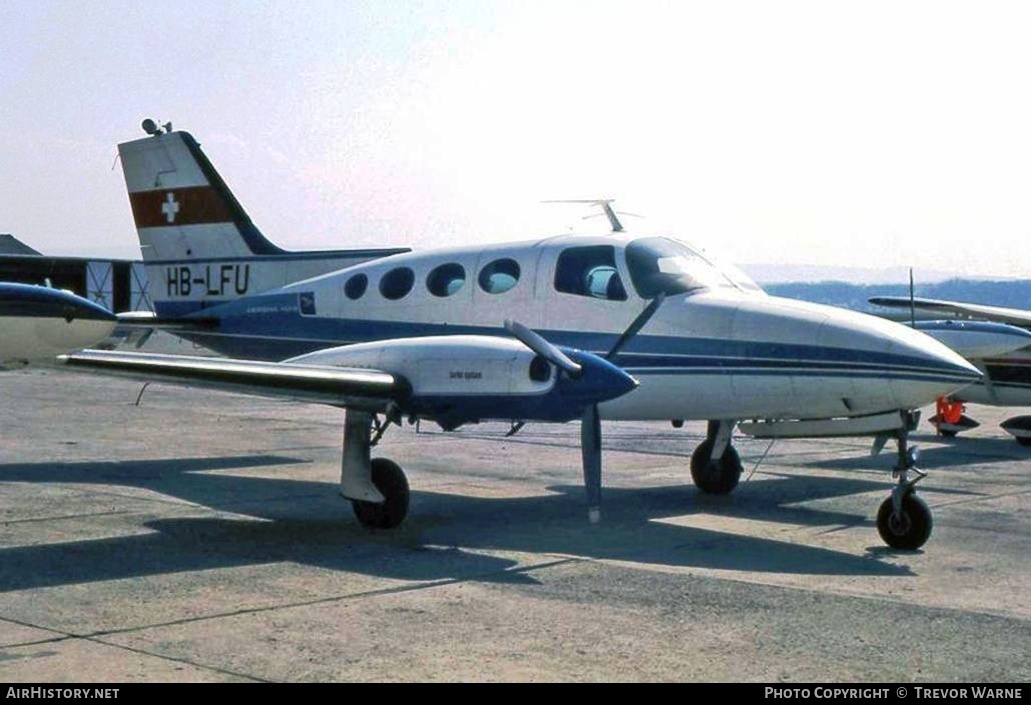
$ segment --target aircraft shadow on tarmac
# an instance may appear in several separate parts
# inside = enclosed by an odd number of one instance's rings
[[[920,448],[919,468],[933,472],[935,468],[941,468],[1021,461],[1026,461],[1031,455],[1026,448],[1021,447],[1011,439],[997,438],[960,437],[948,439],[931,437],[922,438],[913,436],[912,443]],[[798,466],[831,469],[870,469],[880,467],[890,469],[895,461],[894,445],[890,442],[878,457],[872,457],[867,453],[845,458],[820,458],[798,464]],[[934,442],[934,446],[927,445]]]
[[[731,497],[706,497],[687,485],[645,488],[605,488],[602,524],[593,527],[586,522],[582,486],[554,486],[545,494],[514,498],[481,498],[419,490],[418,468],[413,468],[412,510],[405,525],[391,532],[368,532],[357,523],[333,482],[217,474],[213,471],[309,463],[303,459],[280,456],[244,456],[108,462],[0,464],[0,482],[118,485],[157,492],[201,506],[157,504],[154,512],[230,512],[234,515],[148,519],[136,503],[126,516],[141,515],[132,535],[27,546],[0,547],[0,592],[218,568],[288,562],[404,580],[472,580],[535,583],[511,558],[489,554],[504,551],[672,566],[818,575],[911,576],[910,568],[889,563],[868,552],[863,556],[812,546],[652,520],[700,513],[815,527],[863,526],[873,532],[872,507],[866,516],[791,504],[887,489],[884,479],[770,477],[744,482]],[[127,501],[124,495],[107,496],[112,504]]]

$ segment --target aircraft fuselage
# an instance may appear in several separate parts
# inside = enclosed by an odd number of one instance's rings
[[[602,417],[613,419],[811,418],[858,416],[921,406],[939,394],[944,380],[960,387],[977,375],[960,357],[927,336],[875,317],[768,295],[730,269],[720,268],[683,244],[663,239],[615,235],[563,236],[525,243],[398,254],[208,309],[198,314],[219,319],[218,330],[190,335],[215,350],[236,357],[280,360],[334,346],[388,339],[461,334],[506,336],[501,323],[511,317],[537,330],[551,342],[603,355],[660,289],[668,295],[666,301],[644,329],[613,360],[640,381],[640,389],[601,406]]]

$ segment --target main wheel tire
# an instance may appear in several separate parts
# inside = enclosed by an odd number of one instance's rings
[[[728,494],[738,485],[742,470],[740,458],[736,450],[732,445],[728,445],[720,459],[715,461],[711,459],[713,444],[712,439],[706,439],[694,451],[691,458],[691,473],[694,484],[702,491],[709,494],[723,495]]]
[[[957,437],[958,431],[941,429],[940,428],[939,432],[943,437],[948,438],[953,438]]]
[[[1022,446],[1027,447],[1031,446],[1031,437],[1017,436],[1019,437],[1015,437],[1018,444]]]
[[[352,500],[353,511],[360,523],[369,529],[390,529],[399,525],[406,517],[409,505],[409,488],[405,474],[399,465],[386,458],[373,458],[371,462],[371,481],[384,497],[385,501],[380,503]]]
[[[887,545],[895,549],[914,550],[923,546],[931,535],[933,524],[932,513],[925,501],[910,491],[903,499],[900,514],[895,517],[892,497],[888,497],[880,506],[877,516],[877,527],[880,535]]]

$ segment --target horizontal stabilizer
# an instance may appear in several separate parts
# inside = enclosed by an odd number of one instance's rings
[[[118,325],[132,328],[154,330],[160,330],[184,332],[189,331],[209,331],[218,327],[220,321],[216,318],[204,318],[194,317],[188,318],[162,317],[148,311],[131,311],[117,314]]]

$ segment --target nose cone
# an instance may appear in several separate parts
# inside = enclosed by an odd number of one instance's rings
[[[823,323],[813,332],[820,347],[841,360],[843,370],[853,378],[855,393],[845,401],[854,405],[854,412],[874,413],[895,409],[914,409],[932,402],[939,396],[953,392],[980,379],[982,373],[956,352],[930,336],[901,324],[870,315],[829,307],[792,302],[792,307],[803,315],[826,315]]]
[[[712,297],[707,334],[732,339],[740,357],[726,361],[733,395],[741,405],[751,401],[746,417],[812,419],[864,416],[902,409],[916,409],[979,379],[981,373],[958,354],[924,334],[888,320],[843,309],[778,297],[751,297],[734,301]],[[696,307],[684,320],[699,320]]]
[[[892,382],[892,389],[901,408],[914,408],[930,402],[942,395],[950,393],[977,381],[982,377],[982,372],[954,350],[929,335],[900,324],[892,324],[890,332],[884,333],[895,338],[889,348],[889,354],[897,355],[905,368]]]

